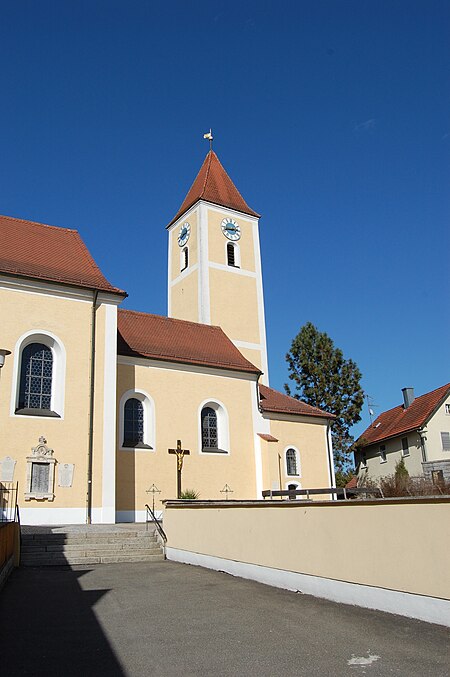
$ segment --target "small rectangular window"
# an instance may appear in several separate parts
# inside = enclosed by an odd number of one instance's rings
[[[386,463],[387,461],[386,453],[386,449],[385,445],[381,445],[380,448],[379,452],[380,456],[380,463]]]
[[[450,415],[450,404],[445,404],[445,413],[448,415]]]
[[[227,262],[228,266],[234,266],[236,265],[235,260],[235,249],[233,244],[229,243],[227,245]]]
[[[403,437],[401,441],[402,443],[402,455],[405,456],[409,456],[410,452],[409,451],[408,439],[406,436],[404,439]]]
[[[445,451],[450,451],[450,433],[448,432],[441,432],[442,450]]]

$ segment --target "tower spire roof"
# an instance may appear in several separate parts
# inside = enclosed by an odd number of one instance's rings
[[[215,152],[211,149],[208,153],[197,175],[180,208],[175,216],[168,225],[169,228],[180,216],[201,199],[218,205],[227,207],[258,218],[260,215],[249,207],[220,162]]]

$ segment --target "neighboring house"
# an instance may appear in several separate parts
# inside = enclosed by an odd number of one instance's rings
[[[26,524],[104,522],[144,520],[146,503],[151,503],[150,487],[157,486],[157,509],[161,509],[160,500],[177,496],[177,459],[167,451],[176,447],[178,438],[190,453],[183,462],[182,487],[196,489],[203,499],[224,499],[223,486],[228,485],[237,499],[261,498],[262,489],[297,487],[321,488],[334,485],[330,425],[334,416],[269,388],[258,214],[249,208],[214,153],[210,152],[175,218],[168,224],[168,318],[119,308],[127,293],[106,281],[77,231],[0,216],[0,349],[10,351],[0,372],[0,427],[3,445],[0,454],[0,482],[18,481],[21,521]]]
[[[383,476],[394,474],[396,464],[402,457],[410,476],[424,476],[435,481],[443,480],[450,481],[450,383],[416,398],[412,387],[402,389],[404,403],[379,415],[372,425],[367,428],[357,441],[358,451],[354,453],[359,485],[363,483],[365,478],[369,477],[375,480]]]

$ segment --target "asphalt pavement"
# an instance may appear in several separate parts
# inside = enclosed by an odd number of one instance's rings
[[[372,677],[450,677],[450,631],[443,627],[384,613],[338,604],[232,577],[226,574],[171,562],[44,568],[26,568],[15,570],[0,593],[0,673],[5,676],[60,677],[214,677],[334,677],[366,675]]]

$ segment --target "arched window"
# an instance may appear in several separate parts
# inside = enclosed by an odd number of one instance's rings
[[[180,255],[180,267],[181,271],[186,270],[189,264],[189,254],[188,247],[185,247],[181,250]]]
[[[296,450],[292,448],[288,448],[286,452],[286,471],[288,476],[296,476],[300,473],[298,472],[297,455]]]
[[[22,353],[18,407],[19,410],[35,409],[51,411],[52,384],[53,372],[53,355],[51,349],[47,346],[41,343],[30,343],[23,349]]]
[[[210,407],[203,407],[201,414],[202,444],[202,450],[218,450],[218,424],[216,411]]]
[[[146,393],[137,389],[133,389],[125,392],[121,397],[119,405],[119,439],[120,448],[124,450],[132,449],[153,450],[155,446],[155,411],[153,399]]]
[[[140,444],[144,444],[144,408],[142,403],[143,402],[135,398],[130,398],[125,402],[124,411],[124,424],[123,447],[135,447]]]
[[[25,416],[39,416],[63,418],[64,414],[66,355],[64,346],[58,337],[45,330],[34,330],[24,334],[17,340],[14,351],[13,373],[10,412],[12,416],[16,415]]]

